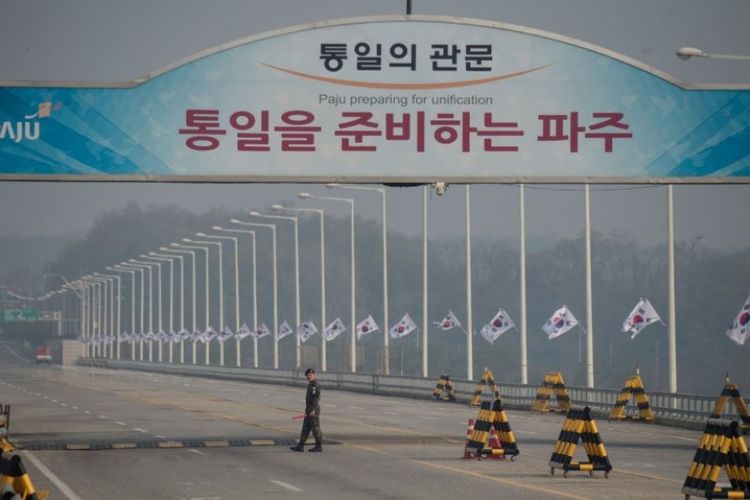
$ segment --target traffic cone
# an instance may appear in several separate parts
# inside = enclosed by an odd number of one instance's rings
[[[463,459],[464,458],[474,458],[471,453],[466,450],[469,450],[469,444],[472,434],[474,430],[474,419],[469,419],[468,421],[467,438],[465,445],[465,451]]]
[[[503,448],[502,447],[499,438],[495,429],[494,426],[490,429],[490,435],[488,441],[488,448],[493,449]]]
[[[493,425],[490,429],[487,446],[487,448],[481,450],[481,456],[488,459],[505,459],[505,451],[503,447],[499,437]]]

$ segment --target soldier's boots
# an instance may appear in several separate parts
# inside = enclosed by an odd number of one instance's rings
[[[293,451],[299,452],[303,452],[304,450],[304,448],[302,444],[300,443],[295,446],[291,446],[289,449]]]
[[[311,452],[322,452],[323,450],[323,449],[321,445],[322,444],[316,443],[316,445],[308,451]]]

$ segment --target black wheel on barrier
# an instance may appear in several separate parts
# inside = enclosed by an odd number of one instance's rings
[[[609,477],[609,471],[605,471],[604,477],[606,478],[604,479],[608,479]]]
[[[551,475],[555,475],[555,471],[554,467],[551,467],[550,470]]]
[[[565,478],[569,477],[567,476],[568,472],[569,471],[564,471],[563,473],[563,477]]]
[[[517,458],[517,455],[513,455],[510,457],[510,461],[512,462],[515,462]]]

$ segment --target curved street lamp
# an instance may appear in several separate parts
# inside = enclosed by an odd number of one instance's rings
[[[274,369],[279,369],[278,338],[278,309],[277,276],[277,255],[276,232],[276,226],[272,224],[259,223],[239,221],[238,219],[230,219],[231,223],[245,226],[258,227],[263,227],[271,230],[272,240],[272,256],[273,278],[273,335],[274,339],[273,352],[273,363]]]
[[[692,47],[681,47],[676,51],[676,55],[683,60],[688,60],[692,58],[708,58],[719,59],[742,60],[750,60],[750,55],[719,54],[711,53],[707,53],[700,49]]]
[[[384,350],[383,355],[384,363],[383,367],[385,375],[389,375],[389,340],[388,329],[390,324],[388,311],[389,307],[388,296],[388,277],[387,236],[387,204],[386,191],[384,187],[343,185],[336,183],[327,183],[326,188],[339,188],[343,189],[376,192],[380,193],[381,197],[381,213],[382,235],[382,251],[383,265],[382,269],[383,283],[383,344]]]
[[[257,331],[257,277],[256,272],[257,268],[255,230],[233,229],[229,229],[218,226],[213,226],[212,229],[217,231],[246,234],[252,237],[251,248],[253,276],[252,290],[253,298],[253,332]],[[257,336],[252,336],[254,351],[253,357],[254,361],[254,368],[258,368],[258,355]],[[241,339],[236,338],[236,363],[238,367],[241,366]],[[239,291],[238,287],[236,293],[238,302],[237,309],[237,331],[240,327],[239,322]],[[237,275],[236,282],[239,283],[239,278]],[[236,265],[239,263],[236,260]],[[235,249],[237,253],[237,247]]]
[[[325,214],[323,209],[307,208],[292,208],[283,206],[279,204],[274,204],[271,208],[276,211],[280,210],[304,213],[315,213],[320,216],[320,258],[321,278],[320,282],[321,288],[321,311],[320,315],[321,335],[321,370],[325,372],[327,369],[327,355],[326,351],[327,341],[322,333],[326,323],[326,282],[325,275],[326,271],[325,256]]]

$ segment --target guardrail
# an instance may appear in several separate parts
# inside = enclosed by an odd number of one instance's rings
[[[231,380],[301,386],[307,383],[302,370],[284,370],[189,365],[162,364],[132,361],[122,361],[106,360],[107,367]],[[405,376],[388,376],[376,374],[363,374],[320,372],[317,377],[325,387],[336,389],[430,400],[437,379]],[[712,411],[717,398],[708,396],[676,393],[648,392],[648,398],[658,424],[700,429]],[[606,418],[617,400],[620,390],[566,386],[573,406],[589,406],[597,418]],[[529,410],[539,386],[497,382],[505,406],[509,408]],[[451,379],[456,395],[456,402],[468,403],[477,385],[476,381]],[[638,409],[632,401],[625,407],[627,411],[634,412]],[[731,419],[737,415],[726,414]]]

